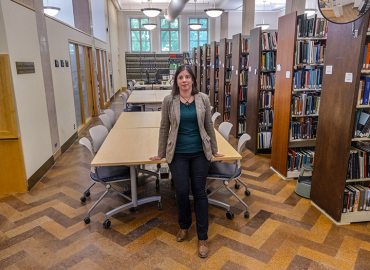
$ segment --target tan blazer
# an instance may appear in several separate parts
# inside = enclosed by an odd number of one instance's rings
[[[162,104],[162,115],[159,136],[159,140],[158,157],[166,157],[167,162],[171,163],[173,158],[176,144],[180,120],[180,96],[171,94],[165,97]],[[211,112],[209,98],[205,93],[194,94],[199,129],[203,144],[203,148],[205,155],[208,160],[211,160],[212,154],[218,152],[216,137],[211,117]]]

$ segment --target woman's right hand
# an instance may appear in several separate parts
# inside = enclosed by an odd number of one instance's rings
[[[152,161],[159,160],[163,159],[161,158],[163,157],[156,156],[148,158]]]

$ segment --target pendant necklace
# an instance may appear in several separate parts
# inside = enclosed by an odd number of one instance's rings
[[[191,99],[191,95],[189,98],[190,99],[185,99],[185,98],[180,95],[184,100],[186,100],[186,103],[185,104],[187,107],[190,106],[189,100]]]

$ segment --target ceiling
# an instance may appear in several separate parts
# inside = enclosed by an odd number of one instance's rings
[[[214,2],[215,1],[217,7],[223,8],[228,11],[241,11],[243,4],[243,0],[202,0],[197,0],[197,11],[200,11],[213,6]],[[149,1],[141,0],[115,0],[115,1],[120,10],[139,10],[144,7],[149,7]],[[265,11],[278,11],[284,9],[286,0],[265,0]],[[151,0],[152,4],[152,7],[155,7],[163,9],[167,8],[168,4],[171,0]],[[264,11],[264,0],[255,0],[255,11]],[[185,12],[194,12],[194,0],[189,0],[184,9]]]

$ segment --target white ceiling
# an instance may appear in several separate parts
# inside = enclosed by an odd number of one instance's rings
[[[230,11],[242,10],[243,0],[197,0],[197,11],[200,11],[210,7],[216,2],[216,6],[224,9]],[[141,0],[115,0],[115,1],[121,10],[139,10],[144,7],[149,7],[149,1]],[[265,11],[278,11],[285,8],[286,0],[265,0]],[[168,4],[171,0],[152,0],[152,7],[155,7],[163,9],[167,8]],[[255,0],[255,11],[264,11],[264,0]],[[184,11],[187,12],[194,12],[194,0],[190,0],[186,5]]]

